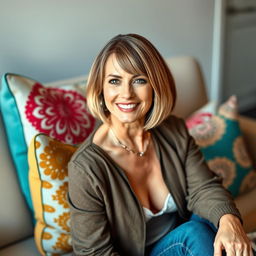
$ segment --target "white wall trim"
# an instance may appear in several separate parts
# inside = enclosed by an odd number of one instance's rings
[[[213,45],[212,50],[213,48],[212,57],[212,64],[211,81],[210,100],[214,100],[215,101],[220,102],[221,98],[221,93],[223,73],[223,62],[224,42],[225,26],[226,4],[226,0],[215,0],[214,13],[214,17],[213,40]]]

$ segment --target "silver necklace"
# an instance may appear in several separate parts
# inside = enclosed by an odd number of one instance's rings
[[[137,155],[141,157],[144,156],[147,150],[150,143],[150,134],[148,131],[148,144],[147,142],[145,150],[140,152],[141,151],[136,151],[130,148],[119,140],[112,128],[110,126],[110,130],[113,136],[119,145],[120,146],[124,149],[129,152]]]

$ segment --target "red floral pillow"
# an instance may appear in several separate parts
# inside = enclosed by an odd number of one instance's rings
[[[82,142],[92,131],[94,124],[94,119],[88,112],[86,108],[86,100],[84,96],[75,90],[68,90],[56,88],[46,88],[36,82],[32,87],[26,102],[25,109],[26,118],[35,129],[39,132],[45,133],[51,137],[70,144],[77,144]]]
[[[85,140],[87,136],[94,130],[95,120],[87,110],[85,94],[86,79],[73,83],[64,83],[55,87],[43,85],[32,79],[23,76],[12,74],[7,74],[3,77],[2,86],[0,93],[1,99],[1,111],[6,130],[13,160],[15,165],[22,190],[31,209],[33,209],[30,194],[28,180],[28,171],[27,148],[32,138],[38,133],[44,133],[65,143],[72,144],[78,144]]]

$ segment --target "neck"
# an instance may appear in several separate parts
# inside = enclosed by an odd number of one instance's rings
[[[142,152],[146,151],[145,146],[147,148],[150,139],[149,132],[145,131],[143,126],[142,124],[138,122],[134,123],[129,123],[111,122],[112,123],[108,126],[112,131],[113,134],[112,139],[114,143],[118,146],[124,145],[122,147],[126,146],[126,147],[132,151],[137,152]]]
[[[111,128],[115,131],[115,133],[118,137],[118,138],[126,140],[133,140],[134,138],[138,139],[139,138],[143,139],[145,133],[144,124],[144,120],[141,120],[130,123],[124,123],[119,121],[114,118],[111,118],[110,124],[109,124]]]

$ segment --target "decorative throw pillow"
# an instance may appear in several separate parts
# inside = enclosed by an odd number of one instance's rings
[[[29,148],[28,156],[30,169],[29,174],[29,180],[36,221],[35,232],[35,241],[39,251],[43,255],[57,255],[66,253],[72,251],[70,231],[70,212],[67,200],[68,176],[67,165],[72,155],[76,151],[76,146],[67,145],[44,134],[38,134],[33,138]]]
[[[203,154],[211,170],[223,177],[223,185],[230,190],[234,197],[256,187],[256,173],[253,169],[251,160],[246,150],[238,119],[238,107],[236,97],[232,96],[223,104],[219,108],[217,114],[213,114],[209,112],[198,112],[187,120],[186,121],[189,132],[194,138],[196,142],[200,147]]]
[[[61,85],[56,88],[44,86],[35,80],[23,76],[12,74],[5,74],[2,79],[2,85],[0,93],[1,111],[6,130],[11,153],[17,172],[22,191],[24,194],[28,204],[32,211],[32,205],[28,181],[28,173],[27,150],[29,144],[33,136],[39,132],[45,133],[63,142],[73,144],[77,144],[83,141],[90,133],[94,129],[95,120],[87,111],[85,95],[85,81],[74,83]]]

